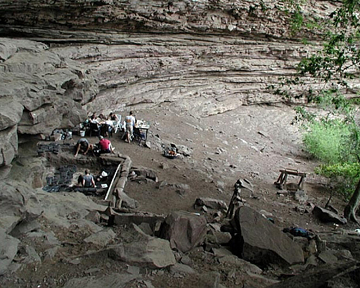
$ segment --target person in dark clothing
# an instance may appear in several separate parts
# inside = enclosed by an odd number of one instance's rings
[[[89,143],[89,141],[85,138],[80,138],[77,142],[77,143],[75,147],[75,155],[73,156],[77,157],[78,153],[80,152],[84,154],[85,155],[90,151],[93,149],[93,145]]]
[[[83,176],[83,180],[82,185],[83,187],[88,188],[95,187],[95,181],[93,176],[91,175],[89,170],[87,168],[85,171],[85,175]]]
[[[108,119],[112,121],[118,121],[118,119],[117,115],[112,112],[109,114],[109,115]]]
[[[80,174],[78,177],[77,186],[80,187],[83,185],[83,175]]]

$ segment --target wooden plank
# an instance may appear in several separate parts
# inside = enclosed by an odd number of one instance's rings
[[[296,170],[293,170],[281,169],[280,172],[285,173],[291,175],[302,176],[306,176],[306,173],[303,173]]]
[[[106,201],[109,200],[109,196],[112,189],[113,183],[114,185],[114,180],[115,180],[121,166],[121,165],[120,163],[117,167],[116,171],[115,172],[112,180],[110,184],[106,195],[105,198]]]

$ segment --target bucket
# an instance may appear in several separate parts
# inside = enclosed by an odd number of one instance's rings
[[[84,130],[80,130],[80,136],[83,137],[85,136],[85,131]]]

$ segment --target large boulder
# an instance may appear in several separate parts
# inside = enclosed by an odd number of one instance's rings
[[[204,216],[199,216],[195,214],[183,211],[177,211],[170,214],[165,220],[162,224],[160,230],[160,237],[169,240],[171,248],[183,252],[187,252],[203,242],[207,231],[207,222]]]
[[[325,223],[329,223],[343,224],[343,225],[347,223],[347,222],[346,218],[342,217],[339,215],[333,212],[326,209],[322,208],[318,206],[315,206],[312,212],[319,220]]]
[[[1,152],[0,159],[0,166],[9,166],[18,153],[18,133],[35,135],[40,134],[49,134],[56,128],[72,128],[86,119],[87,114],[82,105],[92,100],[98,92],[98,85],[92,75],[86,72],[88,68],[83,68],[82,63],[77,63],[65,57],[51,51],[46,44],[34,41],[5,38],[0,38],[0,148]]]
[[[0,130],[0,152],[1,150],[0,159],[0,166],[9,165],[10,165],[13,159],[14,159],[18,152],[18,141],[17,128],[18,127],[14,126],[5,130]]]
[[[227,205],[224,201],[207,197],[200,197],[195,200],[195,207],[202,207],[204,206],[211,209],[218,210],[225,212],[228,210],[228,206]]]
[[[99,246],[104,246],[108,245],[111,241],[113,241],[116,235],[113,231],[112,229],[104,229],[100,231],[90,235],[90,236],[84,239],[84,242],[88,243],[92,243]]]
[[[236,212],[232,222],[236,232],[232,240],[232,246],[237,255],[246,260],[259,265],[266,265],[270,263],[276,263],[284,265],[290,265],[304,262],[304,257],[302,248],[276,226],[256,211],[246,206],[241,206]]]
[[[6,96],[2,97],[0,97],[0,130],[4,130],[10,127],[12,127],[16,125],[21,119],[23,111],[23,106],[11,96],[8,97]]]
[[[360,239],[358,234],[353,231],[344,231],[348,233],[334,233],[333,231],[329,231],[322,233],[317,234],[318,238],[320,238],[322,242],[326,243],[326,249],[329,249],[339,251],[345,248],[350,254],[346,258],[352,259],[352,256],[360,262],[360,247],[359,243]],[[344,258],[340,256],[339,259]]]
[[[18,132],[22,134],[31,134],[50,133],[56,128],[67,128],[74,127],[78,124],[82,122],[86,117],[86,112],[82,109],[80,104],[75,102],[70,99],[65,98],[63,99],[54,99],[50,107],[45,105],[33,111],[24,113],[23,117],[19,123]]]
[[[20,242],[19,240],[9,235],[7,235],[4,229],[0,228],[0,276],[4,274],[7,270],[12,261],[17,253],[18,249],[18,246]]]
[[[20,182],[16,183],[11,181],[2,183],[2,188],[0,191],[0,209],[1,213],[0,218],[0,228],[3,228],[9,234],[15,226],[21,221],[31,221],[35,219],[40,216],[43,210],[34,191],[25,184]]]
[[[95,203],[90,198],[83,194],[78,192],[70,193],[49,193],[41,191],[38,191],[37,196],[42,206],[44,211],[42,215],[47,221],[51,222],[53,226],[68,228],[72,225],[78,225],[79,229],[90,230],[97,233],[101,228],[90,221],[86,221],[85,217],[89,214],[90,211],[104,211],[106,207]]]
[[[140,230],[136,225],[134,225],[135,229],[138,232],[134,235],[135,239],[131,242],[125,243],[125,242],[109,247],[109,257],[110,257],[116,260],[123,261],[127,263],[139,266],[145,266],[151,268],[163,268],[174,265],[176,262],[176,260],[171,249],[168,241],[163,239],[157,238],[147,235]]]

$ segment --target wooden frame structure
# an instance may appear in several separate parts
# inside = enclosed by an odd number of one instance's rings
[[[300,172],[298,170],[292,169],[282,169],[278,171],[282,172],[280,174],[280,175],[277,180],[277,181],[273,183],[280,189],[283,190],[283,189],[286,190],[287,188],[287,183],[288,175],[300,176],[300,179],[297,185],[298,186],[298,190],[302,190],[303,189],[303,185],[305,181],[306,175],[306,173]]]

